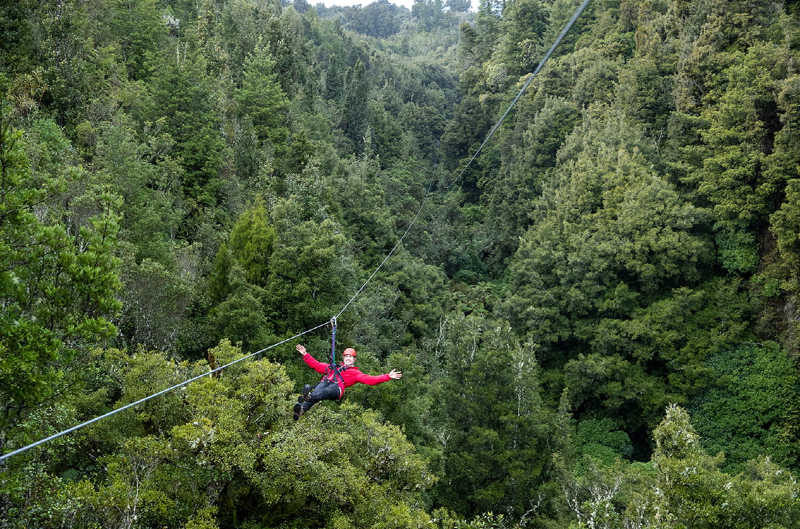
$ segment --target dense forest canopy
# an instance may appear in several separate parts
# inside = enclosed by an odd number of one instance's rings
[[[301,0],[17,0],[0,4],[0,454],[11,451],[325,323],[342,308],[392,249],[421,206],[420,216],[397,250],[338,320],[338,347],[354,346],[366,374],[402,369],[404,378],[375,387],[353,386],[342,404],[324,403],[294,422],[291,410],[301,386],[316,379],[293,350],[297,339],[0,463],[0,527],[241,528],[363,527],[490,528],[797,528],[800,522],[800,166],[800,8],[795,1],[593,0],[473,165],[466,164],[580,3],[576,0],[480,0],[418,0],[410,11],[382,0],[362,7],[328,8]],[[302,337],[309,351],[323,361],[329,350],[329,328]]]

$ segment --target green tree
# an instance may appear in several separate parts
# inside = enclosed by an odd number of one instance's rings
[[[503,63],[510,72],[518,75],[533,71],[538,63],[541,55],[541,37],[547,25],[548,15],[545,5],[538,0],[512,0],[504,3],[501,26],[502,35],[496,52],[499,56],[495,59]]]
[[[504,140],[505,151],[500,170],[489,174],[480,183],[483,199],[486,203],[487,221],[492,234],[490,242],[491,250],[487,251],[487,259],[499,270],[505,269],[504,262],[516,251],[520,238],[530,225],[535,202],[541,192],[549,170],[556,165],[556,153],[578,118],[577,108],[565,100],[548,98],[541,109],[526,123],[526,108],[519,108],[517,120],[520,124],[512,137]],[[523,100],[522,107],[526,106]]]
[[[538,366],[532,350],[516,341],[502,322],[487,323],[476,317],[456,313],[448,316],[440,343],[444,375],[433,395],[437,406],[436,411],[443,420],[438,438],[442,455],[442,479],[436,488],[438,501],[465,517],[499,508],[517,518],[532,507],[538,486],[542,483],[549,456],[544,449],[550,422],[549,414],[542,404],[539,388]]]
[[[235,96],[241,115],[249,117],[252,121],[259,140],[269,142],[280,151],[288,136],[286,109],[288,102],[279,82],[275,61],[264,46],[260,45],[245,59],[242,84]]]
[[[359,58],[348,71],[343,103],[344,110],[340,127],[353,146],[355,152],[360,153],[364,145],[364,137],[368,121],[368,108],[365,104],[369,91],[369,81],[366,65]]]
[[[664,523],[672,527],[731,527],[736,528],[759,527],[791,527],[800,522],[800,506],[793,491],[797,486],[792,476],[767,459],[749,464],[746,472],[734,477],[719,471],[722,458],[709,456],[704,453],[700,439],[689,421],[689,416],[683,409],[674,406],[667,409],[666,417],[654,432],[656,448],[652,459],[658,474],[657,485],[664,491],[659,503],[665,511]]]
[[[198,52],[189,45],[179,48],[177,58],[162,56],[159,63],[160,75],[154,78],[152,93],[155,107],[151,111],[151,120],[164,119],[166,133],[175,141],[175,153],[184,171],[181,184],[186,214],[196,223],[204,210],[218,205],[222,199],[222,182],[220,173],[223,165],[225,144],[221,132],[221,119],[216,82],[207,75],[205,62]],[[188,235],[192,225],[183,224],[183,235]]]
[[[776,196],[784,188],[779,174],[764,171],[767,155],[773,150],[774,136],[779,123],[775,98],[775,76],[779,76],[783,67],[780,54],[770,45],[752,47],[747,54],[741,54],[733,65],[725,71],[728,82],[719,97],[719,106],[710,106],[705,114],[710,126],[701,133],[707,149],[702,168],[693,177],[698,185],[698,191],[709,199],[714,209],[720,262],[729,272],[752,273],[759,262],[756,227],[772,208]],[[762,70],[763,64],[772,64],[767,70]]]
[[[435,481],[425,462],[397,427],[383,422],[377,414],[347,403],[334,414],[322,404],[297,424],[290,417],[292,383],[281,366],[262,360],[240,363],[225,370],[220,376],[203,378],[186,387],[184,391],[166,394],[95,425],[91,434],[77,433],[81,447],[103,441],[104,453],[96,467],[85,468],[67,480],[56,474],[63,459],[50,460],[27,484],[27,493],[14,498],[15,517],[8,522],[11,527],[64,523],[82,527],[124,525],[181,527],[274,526],[297,524],[307,526],[379,527],[388,520],[392,527],[433,527],[429,516],[422,510],[423,494]],[[125,374],[118,382],[122,396],[106,395],[108,405],[119,405],[194,374],[208,372],[206,361],[176,362],[159,353],[139,352],[131,356],[112,350],[98,353],[98,362],[111,377],[121,369]],[[241,356],[241,351],[225,341],[209,351],[209,358],[222,365]],[[22,464],[9,470],[15,481],[33,473]],[[81,458],[84,465],[92,464],[91,458]]]
[[[269,263],[275,242],[276,235],[274,227],[269,224],[269,216],[263,200],[257,199],[253,206],[244,212],[239,218],[231,231],[229,245],[227,249],[245,273],[245,278],[249,283],[264,287],[267,283],[270,268]]]
[[[136,80],[148,78],[152,73],[153,60],[165,44],[168,34],[168,27],[163,21],[158,9],[155,0],[148,0],[133,2],[129,0],[112,0],[107,7],[111,11],[110,30],[113,36],[118,40],[122,63],[126,65],[129,78]]]
[[[82,168],[70,164],[69,143],[52,120],[37,123],[41,143],[33,150],[43,155],[32,165],[27,158],[22,132],[11,127],[4,113],[0,119],[0,301],[4,308],[0,317],[0,393],[3,403],[0,413],[0,430],[3,438],[8,439],[10,426],[20,420],[21,415],[57,390],[60,381],[88,347],[113,336],[116,330],[110,319],[120,306],[115,296],[119,287],[118,260],[114,255],[118,225],[119,199],[106,189],[91,182]],[[55,173],[50,172],[59,159],[67,166]],[[71,203],[68,208],[55,197],[60,195]]]
[[[269,223],[270,219],[263,200],[257,199],[255,203],[240,216],[232,230],[228,241],[220,245],[208,281],[208,291],[212,305],[208,315],[208,339],[212,342],[226,338],[243,345],[247,350],[267,341],[275,326],[269,324],[265,313],[267,300],[265,289],[268,285],[270,273],[270,262],[276,239],[275,228]]]
[[[710,259],[707,241],[693,232],[706,216],[703,211],[682,201],[674,189],[658,175],[652,173],[638,148],[604,143],[615,136],[624,143],[630,139],[619,138],[626,125],[606,121],[601,144],[588,139],[595,134],[592,124],[572,136],[589,148],[558,168],[539,202],[532,226],[524,236],[510,266],[510,284],[514,293],[509,299],[510,318],[522,331],[534,330],[541,343],[574,343],[592,336],[598,317],[626,317],[635,308],[652,300],[658,292],[699,278],[702,264]],[[546,349],[542,361],[549,364],[550,354]]]
[[[341,232],[339,227],[331,218],[320,221],[310,220],[301,220],[305,214],[298,211],[298,204],[290,199],[277,205],[272,213],[277,233],[270,262],[265,301],[268,316],[280,333],[289,332],[293,333],[328,320],[346,300],[346,296],[355,291],[354,265],[347,240]]]

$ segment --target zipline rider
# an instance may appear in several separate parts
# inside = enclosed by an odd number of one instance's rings
[[[361,383],[372,386],[394,379],[399,379],[403,376],[400,371],[393,369],[388,373],[380,375],[368,375],[363,373],[355,366],[356,350],[352,348],[345,349],[342,354],[343,362],[334,366],[320,362],[308,353],[303,345],[297,344],[296,349],[302,357],[304,362],[311,368],[324,375],[321,380],[313,389],[306,383],[303,393],[294,407],[294,419],[296,420],[315,404],[322,400],[339,400],[343,397],[345,389],[357,383]]]

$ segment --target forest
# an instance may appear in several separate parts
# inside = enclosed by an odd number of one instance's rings
[[[592,0],[473,163],[471,159],[579,6],[573,0],[416,0],[411,10],[382,1],[343,9],[278,0],[5,0],[0,12],[0,456],[198,376],[196,381],[0,461],[0,529],[56,528],[185,529],[417,528],[434,529],[800,529],[800,67],[800,2],[774,0]],[[402,370],[403,379],[349,388],[342,402],[322,402],[295,421],[291,411],[303,386],[319,380],[294,351],[300,342],[321,362],[331,353],[331,318],[337,315],[336,353],[353,346],[364,374]]]

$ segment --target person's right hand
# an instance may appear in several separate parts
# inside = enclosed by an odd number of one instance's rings
[[[298,344],[297,346],[296,344],[296,349],[299,353],[300,355],[304,355],[306,354],[306,350],[304,346],[300,344]]]

